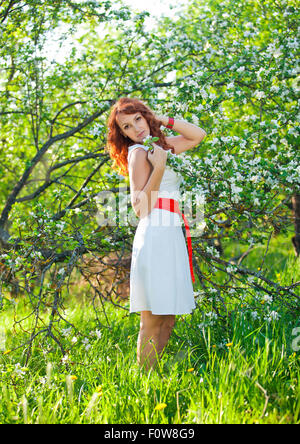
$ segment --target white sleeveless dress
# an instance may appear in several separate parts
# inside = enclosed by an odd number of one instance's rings
[[[130,312],[137,312],[148,310],[157,315],[165,315],[169,314],[178,315],[191,313],[195,306],[193,287],[190,270],[187,246],[182,227],[183,221],[182,216],[163,209],[154,208],[148,215],[140,219],[135,234],[133,243],[130,276]],[[158,196],[174,199],[180,201],[180,194],[179,187],[183,178],[170,167],[166,166],[161,183]],[[140,147],[147,150],[145,146],[138,144],[129,147],[128,160],[132,151]]]

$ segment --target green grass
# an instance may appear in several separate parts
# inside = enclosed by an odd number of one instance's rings
[[[148,373],[141,371],[136,362],[136,344],[139,326],[139,316],[135,314],[128,316],[127,312],[107,304],[106,310],[111,328],[97,326],[90,296],[74,297],[65,302],[64,317],[77,327],[76,333],[72,328],[62,337],[67,350],[68,359],[63,361],[59,348],[52,339],[39,335],[34,343],[27,369],[22,368],[26,357],[26,347],[21,347],[6,355],[4,350],[13,349],[24,342],[31,327],[29,318],[13,330],[14,318],[18,320],[29,314],[30,308],[23,298],[15,304],[6,304],[2,314],[2,351],[0,361],[0,423],[108,423],[115,424],[150,423],[154,424],[235,423],[300,423],[300,369],[299,352],[295,348],[300,342],[292,331],[300,325],[298,319],[284,309],[277,308],[281,318],[268,322],[261,316],[255,319],[247,307],[235,309],[228,323],[226,333],[220,321],[205,322],[203,311],[197,309],[193,315],[179,317],[165,353],[157,369]],[[293,278],[299,281],[299,263],[295,261],[292,250],[280,248],[280,239],[275,239],[271,252],[265,263],[273,275],[280,273],[280,278],[287,286]],[[251,264],[251,254],[247,259],[249,268],[257,265],[257,257],[254,253]],[[105,327],[106,323],[104,314],[99,313],[99,320]],[[276,247],[280,253],[277,263],[273,252]],[[160,410],[154,410],[159,403],[167,404]],[[50,310],[45,310],[45,319],[49,316]],[[68,328],[62,323],[55,328]]]

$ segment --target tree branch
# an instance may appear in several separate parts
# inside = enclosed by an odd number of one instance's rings
[[[25,185],[27,180],[35,166],[36,166],[43,156],[52,145],[58,141],[66,139],[72,136],[87,126],[102,114],[103,114],[104,110],[99,110],[84,120],[82,123],[68,131],[57,135],[49,139],[42,147],[35,156],[30,163],[28,168],[24,172],[20,180],[14,187],[8,198],[6,203],[2,211],[0,219],[0,229],[3,228],[7,220],[12,207],[16,203],[16,199],[18,195]]]

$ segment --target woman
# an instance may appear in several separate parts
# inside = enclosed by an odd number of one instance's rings
[[[129,175],[132,206],[139,220],[133,243],[130,277],[130,312],[141,312],[140,328],[137,345],[137,356],[139,364],[148,370],[156,365],[157,359],[161,357],[175,324],[175,316],[191,312],[195,307],[189,260],[185,241],[181,225],[182,221],[179,214],[164,205],[173,202],[177,209],[180,197],[179,188],[182,179],[179,174],[166,165],[167,153],[168,149],[177,155],[198,145],[206,135],[205,131],[193,124],[166,116],[156,116],[152,110],[137,98],[122,97],[112,107],[108,121],[108,148],[110,156],[114,160],[113,169],[117,166],[122,175]],[[154,149],[151,153],[143,144],[143,139],[148,136],[159,137],[157,144],[153,144]],[[161,125],[172,129],[181,135],[166,137],[160,129]],[[160,223],[162,217],[165,223]]]

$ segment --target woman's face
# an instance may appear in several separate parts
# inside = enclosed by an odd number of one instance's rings
[[[128,137],[133,141],[138,143],[142,143],[144,137],[150,135],[150,129],[147,121],[140,112],[136,112],[138,113],[128,114],[122,113],[117,115],[117,122],[123,135]]]

